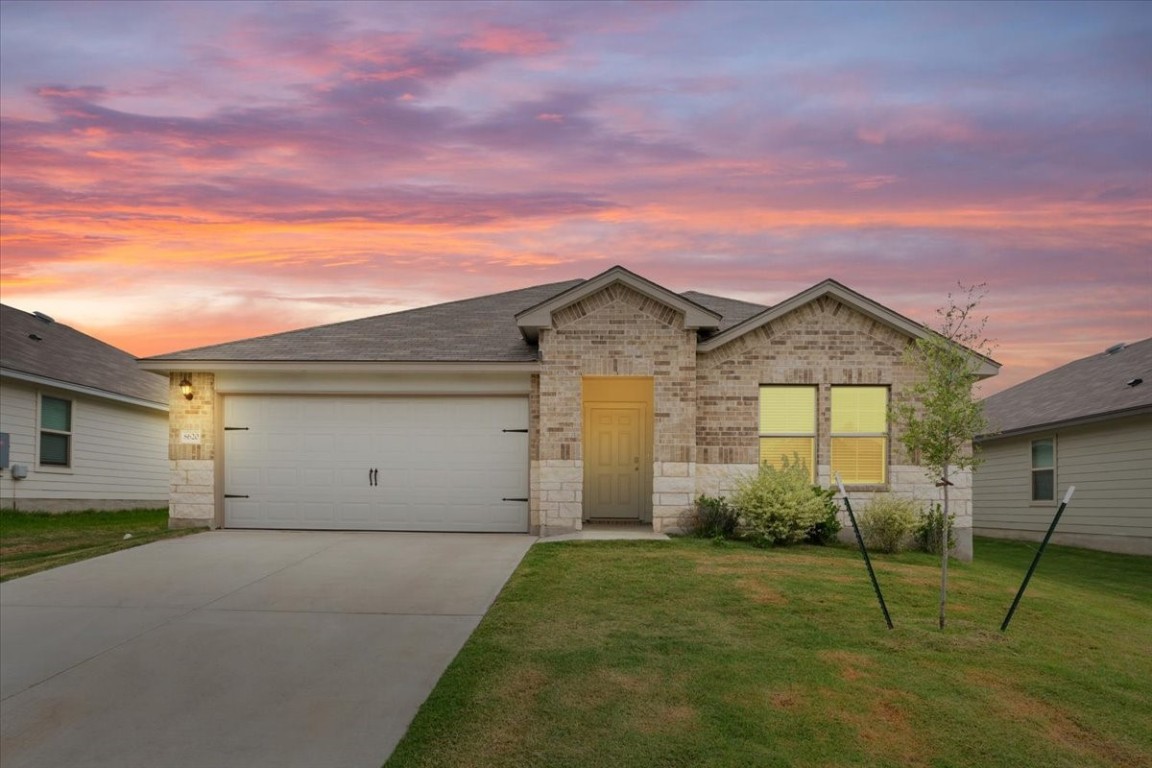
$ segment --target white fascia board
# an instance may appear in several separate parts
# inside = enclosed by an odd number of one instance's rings
[[[4,368],[0,370],[0,376],[13,379],[67,391],[82,395],[148,408],[168,413],[168,405],[108,391],[96,388]]]
[[[440,374],[467,373],[538,373],[540,369],[539,362],[502,363],[498,362],[392,362],[370,361],[250,361],[176,360],[158,358],[137,361],[141,368],[145,370],[168,373],[175,372],[213,372],[222,371],[245,372],[310,372],[333,373],[434,373]]]
[[[622,267],[616,266],[547,300],[516,315],[516,320],[525,336],[530,340],[535,340],[540,329],[551,327],[553,313],[562,309],[617,282],[622,283],[638,293],[668,306],[683,314],[686,329],[716,328],[719,324],[721,315],[629,271]]]

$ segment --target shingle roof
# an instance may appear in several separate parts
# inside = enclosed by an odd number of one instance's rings
[[[681,296],[720,314],[723,318],[716,332],[720,333],[766,310],[768,306],[692,291],[680,293]]]
[[[525,340],[515,320],[515,314],[583,282],[576,280],[544,285],[426,307],[155,356],[147,360],[182,361],[224,361],[405,362],[532,362],[536,360],[536,348]]]
[[[61,323],[46,319],[0,303],[0,369],[89,388],[120,396],[157,403],[166,404],[168,399],[167,379],[162,376],[139,369],[132,355]]]
[[[983,399],[985,413],[991,428],[1005,435],[1067,423],[1094,419],[1152,407],[1152,337],[1129,345],[1111,354],[1101,352],[1072,362]],[[1133,386],[1127,384],[1136,379],[1143,379],[1143,383]]]

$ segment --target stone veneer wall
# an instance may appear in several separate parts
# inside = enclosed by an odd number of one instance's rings
[[[696,332],[684,329],[682,314],[617,282],[553,315],[553,329],[542,329],[539,341],[541,368],[539,379],[539,444],[532,463],[532,496],[538,499],[538,518],[541,536],[581,529],[583,515],[582,376],[652,376],[654,383],[653,429],[653,529],[658,530],[674,527],[694,496],[696,377]]]
[[[208,526],[215,527],[215,472],[216,444],[215,413],[216,401],[214,373],[171,373],[169,391],[169,461],[171,474],[169,512],[169,528]],[[195,430],[200,432],[200,444],[183,444],[180,439],[182,430]],[[193,400],[186,400],[180,390],[179,383],[185,376],[192,383],[194,392]]]
[[[830,475],[830,389],[832,385],[868,384],[889,386],[893,403],[906,400],[916,373],[903,362],[903,351],[910,340],[903,334],[877,322],[826,295],[715,350],[700,354],[698,378],[696,494],[731,495],[735,477],[755,471],[758,463],[758,405],[760,384],[801,384],[818,386],[817,447],[817,481],[826,487],[834,482]],[[926,473],[906,454],[894,425],[889,443],[889,485],[848,487],[854,510],[862,511],[875,493],[887,491],[927,501],[940,499],[940,493]],[[961,557],[971,557],[971,474],[961,473],[950,493],[958,540],[957,551]]]

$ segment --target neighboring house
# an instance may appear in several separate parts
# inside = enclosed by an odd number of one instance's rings
[[[579,530],[585,522],[643,522],[660,531],[675,530],[697,495],[729,493],[734,477],[795,452],[805,459],[822,485],[839,471],[859,501],[884,490],[936,498],[932,481],[908,460],[886,418],[888,400],[905,398],[914,374],[902,360],[903,349],[925,328],[829,279],[771,308],[693,292],[678,294],[617,266],[594,277],[159,356],[140,361],[145,368],[170,375],[173,467],[172,525],[208,524],[225,527],[533,532],[544,536]],[[968,478],[957,479],[959,526],[970,526]],[[999,365],[983,359],[981,376],[994,375]],[[179,396],[181,381],[191,383],[193,400]]]
[[[1077,487],[1053,537],[1052,542],[1118,552],[1152,554],[1152,338],[1128,345],[1117,345],[1104,352],[1069,363],[983,400],[992,433],[978,439],[984,463],[975,473],[975,530],[978,535],[1041,541],[1069,485]]]
[[[0,471],[0,506],[43,511],[167,507],[169,489],[167,387],[165,378],[141,370],[131,355],[38,313],[31,314],[0,304],[0,432],[6,433],[9,444],[8,462]],[[22,480],[15,477],[23,470],[28,474]]]

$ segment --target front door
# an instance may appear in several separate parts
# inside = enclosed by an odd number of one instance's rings
[[[606,518],[639,520],[642,516],[643,504],[646,484],[644,480],[645,449],[644,432],[646,423],[644,406],[640,404],[624,403],[609,405],[590,405],[588,413],[588,433],[585,439],[585,517],[592,519]]]

